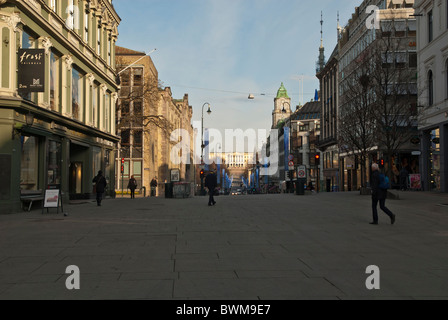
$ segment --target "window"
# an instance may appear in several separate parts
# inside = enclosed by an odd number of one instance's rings
[[[57,5],[58,1],[56,0],[50,0],[50,7],[53,12],[57,13],[57,8],[58,10]]]
[[[124,71],[121,74],[121,85],[122,87],[129,86],[130,84],[130,71],[129,69]]]
[[[38,170],[39,172],[38,139],[35,137],[30,137],[26,136],[22,138],[21,163],[21,175],[20,186],[22,190],[38,190]]]
[[[121,115],[122,117],[128,115],[130,111],[130,104],[129,100],[122,100],[121,103]]]
[[[91,117],[94,127],[97,127],[98,125],[98,116],[97,118],[98,112],[98,107],[97,109],[98,101],[98,84],[96,83],[95,82],[92,88],[92,117]]]
[[[79,71],[74,68],[72,70],[72,115],[74,119],[79,120],[80,120],[80,114],[81,92],[81,75]]]
[[[134,70],[134,81],[133,85],[136,86],[142,86],[143,84],[143,69],[141,68],[137,68],[135,69]]]
[[[54,111],[59,111],[59,89],[60,67],[60,57],[57,55],[52,51],[50,57],[50,109]]]
[[[417,66],[418,56],[416,52],[410,52],[409,55],[409,67],[412,68],[417,68]]]
[[[121,145],[124,146],[129,146],[130,144],[130,131],[128,128],[127,130],[123,130],[121,133]]]
[[[105,96],[105,126],[106,132],[110,133],[111,131],[111,93],[108,91]]]
[[[28,49],[35,48],[35,42],[37,38],[37,36],[31,35],[32,34],[24,30],[22,33],[22,48],[24,49]]]
[[[69,0],[68,3],[68,9],[67,7],[68,13],[67,22],[66,24],[69,29],[73,30],[75,26],[75,13],[74,0]]]
[[[101,55],[101,39],[102,33],[101,26],[98,26],[97,35],[97,54],[100,55]]]
[[[47,172],[47,185],[56,184],[61,184],[62,154],[62,144],[55,141],[49,140],[48,144],[47,153],[47,159],[48,163]]]
[[[431,69],[428,74],[428,100],[429,106],[432,106],[434,103],[434,89],[433,84],[434,86],[433,79],[433,73]]]
[[[431,9],[428,14],[428,42],[431,42],[433,39],[433,13]]]
[[[22,48],[25,49],[31,49],[35,48],[36,42],[36,38],[37,40],[38,36],[33,35],[27,31],[25,29],[22,33]],[[32,101],[32,95],[29,91],[28,93],[20,93],[20,95],[23,99]]]
[[[408,36],[410,37],[414,37],[416,36],[417,26],[417,21],[413,19],[409,20],[408,21]]]
[[[108,65],[111,65],[111,46],[112,42],[110,38],[108,38],[107,47],[107,61]]]
[[[133,107],[134,105],[133,111],[134,109],[134,114],[138,116],[138,115],[142,115],[143,111],[143,105],[142,100],[136,100],[135,102],[134,100]]]
[[[397,69],[398,68],[405,68],[406,64],[408,61],[408,57],[407,52],[396,52],[395,60]]]
[[[90,19],[89,18],[89,12],[86,11],[84,17],[84,40],[88,45],[89,41],[89,23]]]

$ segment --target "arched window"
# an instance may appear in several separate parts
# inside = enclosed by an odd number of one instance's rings
[[[428,73],[428,100],[429,106],[432,106],[434,103],[434,88],[433,77],[433,73],[431,69]]]

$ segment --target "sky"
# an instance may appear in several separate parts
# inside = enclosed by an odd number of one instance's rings
[[[193,121],[201,121],[202,107],[205,103],[211,104],[212,114],[204,113],[204,127],[221,130],[230,129],[271,129],[275,94],[283,82],[290,96],[292,109],[313,99],[320,83],[315,76],[316,63],[319,54],[321,10],[323,14],[323,34],[326,59],[331,55],[337,40],[337,12],[339,11],[341,26],[345,26],[356,8],[363,0],[131,0],[114,0],[113,4],[121,20],[117,45],[148,53],[156,47],[157,51],[150,54],[159,73],[159,78],[165,87],[170,87],[176,100],[187,94],[194,113]],[[255,100],[248,100],[248,94],[254,94]]]

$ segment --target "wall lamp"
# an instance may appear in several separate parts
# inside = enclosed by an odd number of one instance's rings
[[[12,140],[14,140],[16,136],[20,136],[21,135],[24,128],[28,128],[33,126],[34,122],[34,116],[30,111],[25,117],[25,127],[23,123],[15,123],[13,127],[12,134]]]

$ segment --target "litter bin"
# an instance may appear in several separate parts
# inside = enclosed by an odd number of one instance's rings
[[[173,198],[173,183],[165,183],[165,198]]]
[[[298,179],[297,183],[296,184],[296,195],[305,195],[305,180],[303,179]]]

